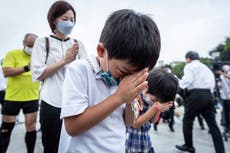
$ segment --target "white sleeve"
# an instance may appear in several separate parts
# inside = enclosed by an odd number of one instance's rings
[[[184,69],[184,75],[180,81],[179,79],[179,87],[183,89],[184,89],[191,85],[191,83],[192,83],[194,78],[192,70],[187,64]]]
[[[73,62],[67,67],[65,77],[62,88],[62,103],[61,118],[77,115],[83,113],[88,106],[88,89],[87,72],[85,68],[84,70],[84,65],[79,62],[79,60]]]
[[[46,53],[45,42],[45,38],[37,38],[33,47],[33,49],[31,57],[30,67],[32,75],[32,80],[35,82],[40,80],[37,79],[41,76],[45,69],[47,65],[45,63]]]
[[[78,41],[79,45],[79,54],[78,52],[79,56],[78,54],[79,59],[86,59],[88,57],[87,52],[85,48],[85,47],[81,41]]]

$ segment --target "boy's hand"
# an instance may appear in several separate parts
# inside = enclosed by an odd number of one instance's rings
[[[165,103],[155,102],[153,105],[154,109],[156,109],[157,108],[159,112],[163,112],[167,111],[171,106],[172,108],[172,101],[170,101]]]
[[[79,50],[79,46],[78,43],[75,43],[71,46],[73,47],[68,48],[66,52],[64,60],[66,64],[72,62],[74,60],[75,60],[77,54]]]
[[[131,75],[129,75],[123,78],[121,81],[115,94],[120,98],[121,103],[131,103],[134,99],[147,85],[147,81],[146,81],[148,74],[148,69],[146,68],[142,70]]]

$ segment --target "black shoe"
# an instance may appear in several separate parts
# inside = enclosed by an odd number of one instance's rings
[[[173,127],[169,127],[171,132],[175,132],[174,128]]]
[[[193,147],[189,147],[184,144],[185,145],[176,145],[176,148],[181,151],[186,151],[190,153],[195,153],[195,148]]]
[[[154,126],[154,130],[157,131],[158,129],[157,128],[157,124],[155,122]]]

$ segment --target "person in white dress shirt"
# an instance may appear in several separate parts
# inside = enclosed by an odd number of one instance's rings
[[[194,51],[188,51],[185,56],[187,65],[184,68],[184,75],[180,81],[179,79],[179,86],[183,89],[187,88],[189,90],[189,94],[186,101],[185,107],[185,111],[183,121],[183,131],[185,144],[181,145],[176,145],[176,148],[181,151],[185,151],[195,153],[195,149],[193,143],[192,128],[193,130],[193,122],[195,118],[198,114],[202,114],[202,115],[207,123],[211,133],[216,153],[225,153],[225,150],[221,133],[217,125],[215,118],[214,106],[213,97],[212,93],[215,86],[215,78],[213,73],[207,66],[200,62],[199,54]]]
[[[228,78],[230,75],[230,66],[225,64],[225,65],[222,66],[223,71],[219,72],[216,73],[219,74],[220,74],[220,82],[219,86],[220,90],[220,97],[223,101],[223,110],[225,119],[225,123],[226,127],[225,132],[229,132],[230,130],[230,119],[229,115],[230,109],[230,79]]]

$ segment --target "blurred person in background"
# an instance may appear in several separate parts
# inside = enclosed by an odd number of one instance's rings
[[[30,33],[25,35],[23,42],[23,49],[19,49],[13,50],[8,52],[4,58],[2,67],[4,76],[7,78],[7,83],[5,96],[4,101],[2,108],[2,122],[0,130],[0,152],[5,153],[7,149],[10,142],[10,137],[16,121],[16,117],[19,113],[22,108],[22,112],[23,111],[25,119],[26,132],[25,137],[25,141],[28,153],[33,153],[34,151],[36,139],[36,122],[38,107],[38,102],[39,96],[38,91],[39,87],[39,83],[32,82],[29,63],[30,63],[31,54],[34,43],[37,37],[37,35]]]
[[[220,74],[220,81],[218,85],[219,87],[220,93],[220,97],[223,102],[223,110],[225,122],[225,131],[226,133],[230,131],[230,118],[229,114],[230,110],[230,77],[229,79],[230,73],[230,66],[228,65],[223,65],[222,69],[224,70],[222,71],[218,71],[215,73]]]
[[[183,89],[187,88],[189,93],[185,105],[185,111],[183,121],[183,131],[185,144],[181,145],[176,145],[176,148],[181,151],[186,151],[191,153],[195,153],[195,149],[193,145],[193,135],[192,137],[193,122],[195,118],[198,114],[202,115],[206,121],[210,130],[212,137],[216,153],[225,153],[224,145],[221,133],[217,125],[215,117],[213,97],[212,93],[215,87],[215,78],[213,73],[207,66],[200,62],[199,54],[194,51],[188,51],[185,56],[187,65],[184,68],[184,75],[180,81],[179,79],[179,86]]]

